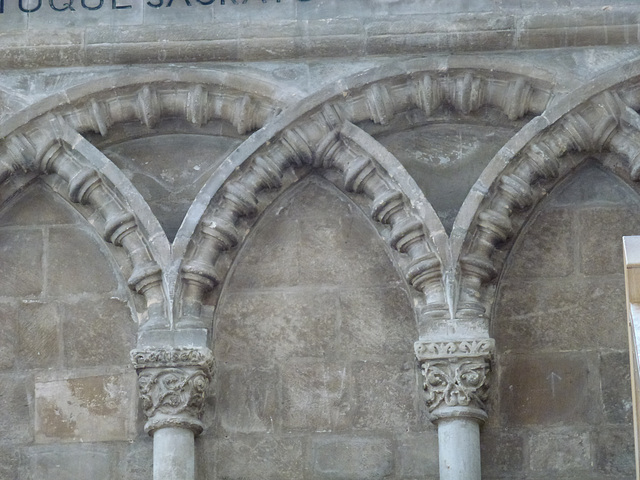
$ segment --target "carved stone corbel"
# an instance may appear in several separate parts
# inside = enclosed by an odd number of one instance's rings
[[[495,343],[493,339],[483,339],[479,340],[428,342],[415,342],[415,352],[420,364],[422,373],[424,377],[424,388],[427,394],[427,405],[433,420],[437,423],[439,419],[464,416],[473,418],[480,423],[486,421],[485,403],[487,399],[492,358],[495,348]]]
[[[156,431],[163,428],[179,428],[193,431],[197,435],[203,431],[203,425],[200,419],[204,409],[206,392],[212,377],[213,367],[213,356],[211,350],[204,348],[167,348],[132,350],[131,357],[138,374],[139,393],[142,401],[143,410],[148,419],[144,430],[151,435]]]

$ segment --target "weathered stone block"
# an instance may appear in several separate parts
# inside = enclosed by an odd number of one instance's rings
[[[75,304],[65,304],[60,307],[63,318],[63,335],[65,358],[66,367],[82,367],[100,365],[130,365],[129,352],[135,346],[137,325],[131,317],[131,311],[126,303],[116,298],[111,298],[102,300],[88,300]]]
[[[0,427],[0,443],[7,444],[25,444],[31,442],[33,438],[33,430],[30,412],[33,399],[33,380],[27,376],[16,374],[2,374],[0,377],[0,383],[2,386],[0,393]]]
[[[600,408],[593,408],[599,401],[597,366],[594,359],[585,353],[548,353],[535,355],[514,355],[501,358],[502,368],[499,380],[500,403],[503,420],[512,425],[586,424],[601,418]]]
[[[383,242],[362,211],[333,186],[325,182],[310,182],[292,196],[291,201],[296,203],[290,214],[292,218],[296,218],[300,231],[299,243],[300,273],[299,283],[305,285],[343,285],[348,284],[371,285],[381,285],[398,280],[398,275],[384,248]]]
[[[406,434],[397,438],[397,463],[396,467],[398,478],[430,480],[438,478],[437,473],[439,469],[438,456],[438,441],[437,432],[434,427],[432,431],[415,434]]]
[[[10,304],[0,304],[0,308],[2,324],[2,335],[0,335],[0,371],[11,370],[15,361],[17,344],[16,333],[16,319],[18,312],[16,308]]]
[[[137,402],[136,374],[131,373],[60,379],[56,380],[36,379],[35,390],[35,440],[40,443],[80,442],[127,440],[135,438]]]
[[[623,427],[619,426],[602,429],[595,435],[595,452],[596,467],[598,472],[615,475],[616,478],[621,478],[627,474],[632,479],[635,469],[635,460],[633,430],[631,425],[626,425]]]
[[[282,367],[283,399],[282,407],[283,417],[283,429],[288,430],[295,430],[328,431],[343,430],[352,424],[354,401],[352,396],[353,380],[349,367],[343,363],[309,362],[288,362]]]
[[[43,250],[43,235],[40,229],[17,230],[11,229],[1,229],[0,234],[0,270],[2,274],[0,278],[0,291],[2,296],[27,296],[40,294],[43,286],[42,264]]]
[[[114,266],[109,260],[108,255],[100,245],[96,234],[73,227],[52,227],[49,232],[49,253],[47,261],[47,287],[50,295],[61,295],[85,292],[109,292],[115,290],[118,284]],[[75,259],[71,263],[69,259]]]
[[[393,473],[394,466],[392,445],[389,440],[382,438],[328,435],[313,438],[311,446],[312,464],[312,478],[319,479],[369,480],[386,478]]]
[[[640,230],[639,208],[593,208],[580,212],[580,232],[579,230],[581,271],[588,275],[622,274],[622,236],[638,234]]]
[[[16,344],[16,359],[21,368],[54,368],[60,366],[60,340],[59,336],[60,326],[60,319],[57,305],[53,303],[22,303],[16,313],[15,322],[17,339]]]
[[[345,289],[339,294],[340,320],[340,343],[338,348],[340,352],[356,356],[384,354],[389,355],[397,354],[402,355],[412,351],[414,342],[418,336],[414,312],[407,294],[402,288],[372,288],[365,291],[359,289],[349,290]]]
[[[518,277],[560,277],[569,275],[573,272],[575,239],[572,219],[576,216],[572,209],[543,209],[537,216],[526,228],[514,248],[514,253],[510,256],[509,274]]]
[[[517,432],[503,431],[493,428],[483,428],[481,431],[481,454],[482,478],[489,478],[493,475],[512,475],[523,470],[524,464],[524,444],[523,435]]]
[[[241,363],[250,355],[253,361],[268,364],[293,357],[323,357],[335,342],[336,332],[336,301],[333,294],[307,290],[302,291],[283,293],[278,292],[249,294],[245,293],[223,295],[219,307],[216,320],[214,353],[216,358],[225,361]]]
[[[125,457],[126,465],[126,472],[123,478],[127,480],[150,480],[153,476],[153,441],[152,437],[142,432],[133,442],[126,445]]]
[[[221,365],[215,375],[216,406],[216,414],[225,433],[242,433],[273,432],[275,424],[279,423],[280,413],[280,404],[277,386],[279,382],[277,370],[263,365],[255,364],[248,364],[229,367]]]
[[[72,208],[66,204],[59,196],[40,183],[36,183],[35,185],[26,189],[24,193],[20,194],[10,205],[6,207],[0,216],[0,226],[7,226],[20,225],[24,226],[66,224],[76,223],[77,219]]]
[[[546,431],[534,433],[529,441],[529,448],[530,468],[535,471],[550,471],[561,472],[565,475],[577,471],[588,470],[592,464],[590,434],[585,432],[566,430]]]
[[[18,447],[14,446],[0,446],[0,478],[4,479],[11,480],[20,478],[19,473],[20,455]]]
[[[384,363],[368,361],[354,363],[354,375],[356,379],[356,396],[358,400],[355,421],[356,427],[367,429],[384,429],[388,431],[400,430],[404,431],[417,429],[428,423],[426,419],[426,412],[422,409],[423,403],[423,393],[418,384],[415,362],[410,356],[403,359],[394,358]]]
[[[492,328],[496,343],[503,351],[526,352],[532,349],[544,351],[561,350],[581,350],[587,348],[609,348],[618,350],[626,348],[627,343],[626,320],[623,278],[591,279],[570,279],[551,281],[528,282],[506,278],[501,287],[498,296],[498,302]]]
[[[267,434],[265,435],[253,435],[221,439],[216,442],[215,453],[217,460],[217,478],[232,480],[243,480],[249,478],[258,478],[268,480],[292,480],[304,478],[305,458],[304,452],[305,438],[297,436],[277,437]]]
[[[116,480],[119,476],[117,472],[117,456],[113,448],[105,444],[97,445],[59,445],[43,447],[39,446],[29,448],[25,453],[29,459],[29,480],[43,479],[54,480],[85,479]]]
[[[631,394],[631,382],[629,360],[628,352],[608,352],[601,354],[600,361],[600,375],[605,417],[610,423],[627,424],[631,424],[633,420],[633,408]]]
[[[265,211],[261,220],[256,225],[245,242],[245,246],[236,259],[229,286],[232,289],[247,289],[297,285],[300,279],[299,256],[299,231],[296,219],[289,214],[290,207],[279,208],[279,201],[276,206]]]
[[[347,284],[376,285],[397,281],[399,277],[384,248],[381,238],[360,210],[339,191],[327,182],[314,177],[296,186],[268,209],[251,234],[237,260],[231,283],[234,288],[246,288],[305,285],[343,285]]]
[[[584,167],[570,176],[566,181],[557,187],[552,194],[550,200],[551,205],[573,207],[577,205],[581,207],[604,206],[620,206],[633,200],[634,193],[622,182],[598,165],[597,160],[586,160]]]

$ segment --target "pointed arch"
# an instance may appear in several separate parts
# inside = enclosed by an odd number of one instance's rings
[[[469,113],[484,105],[499,106],[509,118],[519,118],[527,112],[542,112],[551,97],[550,83],[545,79],[526,79],[521,75],[478,66],[468,58],[451,62],[453,68],[422,60],[393,65],[354,76],[312,96],[302,104],[286,109],[280,117],[255,134],[228,157],[199,193],[176,237],[174,248],[175,259],[185,257],[179,271],[175,270],[179,300],[174,316],[185,326],[200,326],[201,302],[204,295],[219,285],[226,273],[215,268],[221,256],[242,241],[239,226],[261,209],[259,193],[280,188],[288,179],[290,168],[333,168],[342,175],[344,188],[349,192],[362,193],[370,199],[373,219],[392,226],[387,238],[393,248],[409,257],[404,266],[405,279],[426,297],[420,306],[425,318],[445,320],[451,317],[443,275],[454,276],[446,234],[433,209],[395,157],[392,165],[384,165],[382,158],[394,157],[376,142],[355,127],[354,123],[367,120],[383,124],[398,112],[421,108],[429,115],[445,102],[463,113]]]
[[[506,245],[508,249],[518,224],[522,223],[553,186],[593,152],[607,151],[618,154],[628,162],[625,168],[618,164],[612,171],[635,181],[640,177],[640,115],[633,110],[638,107],[638,94],[637,79],[640,73],[640,61],[608,72],[550,105],[543,115],[535,118],[504,146],[492,160],[474,186],[463,206],[454,228],[458,235],[452,238],[453,254],[460,266],[460,301],[456,309],[456,317],[475,319],[486,326],[485,313],[493,301],[486,287],[499,275],[503,263],[495,255]],[[574,159],[569,153],[578,153],[579,157]]]
[[[81,134],[92,131],[106,136],[113,124],[137,120],[150,127],[164,117],[184,116],[188,122],[201,125],[213,118],[221,118],[233,124],[241,135],[258,127],[280,111],[282,99],[275,86],[261,80],[233,73],[216,71],[134,68],[125,73],[112,74],[66,89],[22,110],[0,125],[0,137],[4,138],[0,150],[0,184],[16,173],[56,174],[69,185],[69,201],[88,204],[99,213],[98,229],[106,240],[125,249],[133,265],[133,271],[129,279],[129,286],[146,298],[148,310],[146,328],[168,326],[171,300],[163,272],[170,269],[170,248],[164,232],[144,199],[117,167],[85,139]]]

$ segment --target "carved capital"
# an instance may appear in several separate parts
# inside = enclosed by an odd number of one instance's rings
[[[421,370],[424,377],[424,388],[427,394],[427,405],[434,420],[456,416],[471,416],[482,422],[486,419],[485,404],[488,394],[490,369],[495,344],[493,339],[479,339],[481,340],[429,342],[415,342],[415,352],[421,366]]]
[[[132,360],[138,373],[138,385],[143,408],[148,420],[145,426],[145,431],[150,434],[161,428],[174,427],[192,430],[196,434],[202,433],[203,425],[200,419],[204,408],[206,391],[211,380],[213,368],[213,357],[210,350],[202,348],[156,348],[158,349],[135,350],[131,352]]]

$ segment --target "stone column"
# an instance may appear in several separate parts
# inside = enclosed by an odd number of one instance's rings
[[[203,425],[200,418],[204,408],[206,390],[211,379],[213,368],[213,357],[211,351],[205,348],[155,348],[151,349],[132,351],[132,359],[138,374],[139,393],[142,401],[143,409],[148,419],[144,430],[154,438],[153,471],[153,480],[195,480],[195,466],[194,437],[203,431]]]
[[[415,350],[424,378],[424,388],[427,394],[427,403],[432,419],[438,428],[440,480],[481,480],[481,474],[479,429],[487,417],[485,406],[489,386],[488,379],[491,367],[491,361],[495,347],[493,338],[464,341],[416,342]]]

